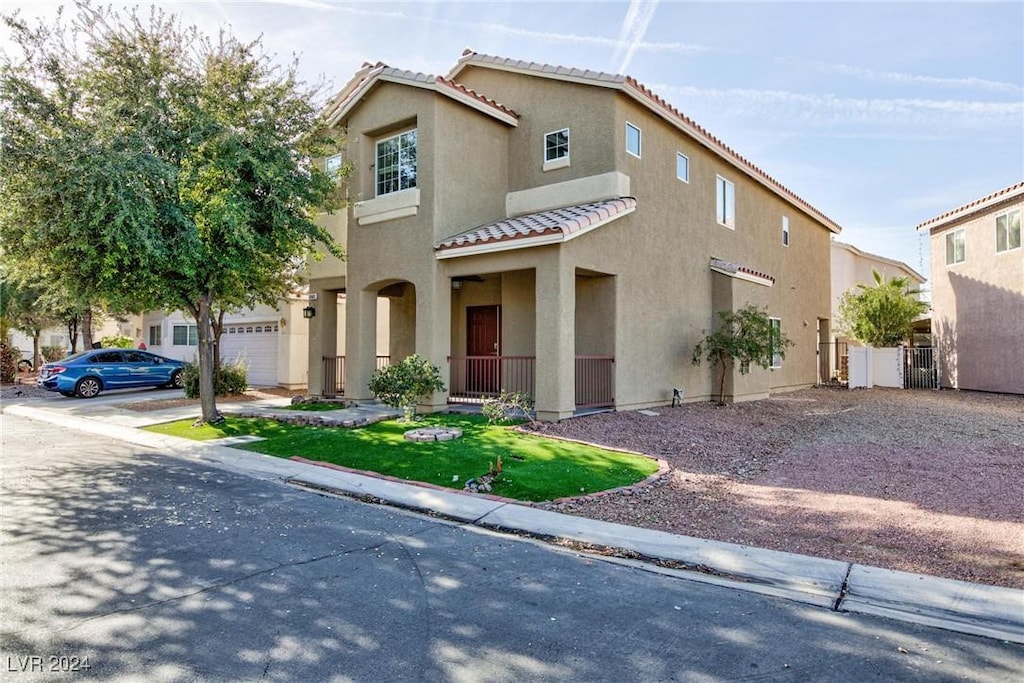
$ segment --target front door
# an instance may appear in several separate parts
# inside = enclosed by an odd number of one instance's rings
[[[497,394],[500,386],[500,306],[467,306],[467,391],[477,394]]]

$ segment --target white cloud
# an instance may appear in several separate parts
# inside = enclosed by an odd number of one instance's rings
[[[823,62],[807,61],[786,57],[775,61],[786,64],[803,64],[819,72],[837,74],[874,82],[953,88],[969,88],[1017,94],[1024,92],[1024,88],[1018,84],[972,77],[959,78],[931,76],[901,72],[881,71],[844,64],[836,64]]]
[[[620,30],[617,48],[612,57],[612,63],[619,65],[613,68],[619,73],[625,73],[628,69],[636,52],[643,43],[644,36],[657,8],[657,1],[650,2],[643,0],[631,0]]]

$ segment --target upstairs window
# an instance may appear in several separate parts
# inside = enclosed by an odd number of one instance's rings
[[[946,247],[946,265],[953,265],[965,261],[965,230],[961,228],[946,233],[945,239]]]
[[[391,137],[380,140],[376,143],[376,195],[379,196],[417,187],[417,131],[413,129]]]
[[[569,155],[569,129],[567,128],[561,130],[545,134],[544,162],[550,162],[562,159],[568,159]]]
[[[790,242],[790,230],[788,217],[784,216],[782,218],[782,244],[788,247]]]
[[[626,149],[628,153],[639,158],[641,155],[641,130],[636,126],[626,121]]]
[[[1002,252],[1017,249],[1021,247],[1021,212],[1016,210],[996,218],[996,252]]]
[[[681,153],[677,152],[676,163],[676,169],[677,179],[684,182],[689,182],[689,161],[688,157]]]
[[[339,175],[342,167],[342,154],[336,154],[326,158],[325,163],[325,171],[330,177],[335,178]]]
[[[716,176],[716,217],[718,223],[731,229],[735,229],[735,189],[733,183],[720,176]]]

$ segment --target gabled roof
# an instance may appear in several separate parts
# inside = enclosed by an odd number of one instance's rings
[[[832,247],[837,247],[847,251],[855,255],[885,263],[900,269],[907,273],[912,278],[923,284],[927,279],[904,262],[864,251],[850,244],[833,240],[831,243]]]
[[[442,241],[435,245],[438,259],[450,258],[480,253],[488,253],[565,242],[635,211],[637,201],[632,196],[615,199],[556,209],[509,218],[477,227]]]
[[[492,117],[510,126],[517,126],[519,115],[509,108],[466,87],[448,78],[393,68],[381,62],[374,64],[365,63],[349,82],[334,96],[325,109],[325,117],[328,125],[334,125],[348,115],[362,99],[368,93],[380,82],[392,82],[434,91]]]
[[[919,231],[927,229],[929,230],[949,224],[989,209],[998,204],[1020,197],[1024,197],[1024,181],[1022,181],[986,196],[963,205],[919,224],[916,228]]]
[[[648,88],[629,76],[529,62],[481,54],[467,49],[447,77],[454,80],[466,67],[475,66],[612,89],[620,92],[633,99],[691,137],[715,154],[784,199],[794,204],[822,223],[832,232],[837,234],[841,232],[841,227],[831,219],[770,176]]]

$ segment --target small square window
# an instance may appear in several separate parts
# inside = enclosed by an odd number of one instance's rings
[[[149,326],[148,335],[148,346],[160,346],[162,342],[162,327],[159,325]]]
[[[782,218],[782,244],[788,247],[790,243],[790,230],[788,217],[784,216]]]
[[[953,265],[965,261],[965,230],[961,228],[946,233],[946,255],[946,265]]]
[[[626,124],[626,149],[628,153],[639,158],[641,155],[641,130],[636,126],[628,122]]]
[[[1021,247],[1021,212],[1016,210],[996,218],[996,252],[1002,252],[1017,249]]]
[[[337,178],[342,168],[342,154],[336,154],[326,158],[325,163],[325,172],[333,178]]]
[[[569,129],[567,128],[561,130],[549,133],[545,135],[545,144],[544,161],[549,162],[569,157]]]
[[[676,167],[677,179],[678,179],[684,182],[689,182],[689,160],[686,155],[677,152],[676,163]]]

